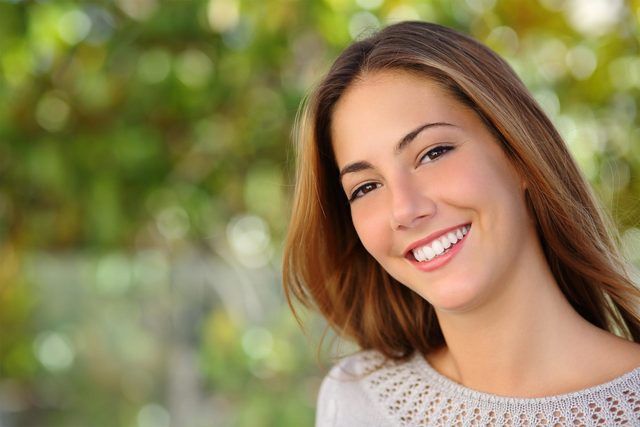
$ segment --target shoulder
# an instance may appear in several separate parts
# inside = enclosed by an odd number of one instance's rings
[[[372,373],[382,370],[390,364],[396,363],[387,359],[381,354],[375,351],[364,351],[349,356],[342,359],[333,366],[325,377],[321,385],[318,397],[316,417],[316,427],[351,426],[368,426],[372,425],[381,426],[391,425],[379,407],[375,394],[371,394],[368,384]]]
[[[589,367],[591,373],[600,376],[600,380],[618,376],[635,369],[640,368],[640,344],[630,341],[607,332],[605,335],[605,339],[593,353],[597,358]]]
[[[339,360],[331,369],[326,377],[338,381],[352,381],[361,379],[371,373],[380,369],[393,362],[380,353],[374,350],[368,350],[359,352],[345,357]]]

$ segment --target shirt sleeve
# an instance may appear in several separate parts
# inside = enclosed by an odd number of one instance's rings
[[[336,385],[334,380],[327,376],[322,382],[318,395],[315,427],[336,427],[336,420],[337,410],[335,397],[336,395]]]
[[[371,399],[365,389],[366,385],[366,377],[353,376],[353,360],[343,360],[333,367],[322,382],[318,396],[316,414],[315,427],[391,427],[392,425],[382,412],[379,404]]]

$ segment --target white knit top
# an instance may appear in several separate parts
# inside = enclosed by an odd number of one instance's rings
[[[475,391],[459,384],[437,372],[421,355],[417,354],[405,363],[387,360],[377,352],[367,351],[346,358],[333,367],[322,383],[319,395],[315,427],[457,426],[640,426],[640,367],[606,383],[575,392],[543,398],[511,398]]]

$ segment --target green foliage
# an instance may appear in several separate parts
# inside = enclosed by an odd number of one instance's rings
[[[304,337],[287,309],[280,289],[279,250],[287,222],[291,177],[290,129],[300,100],[345,45],[371,28],[399,19],[427,19],[458,28],[489,44],[512,64],[558,126],[579,163],[622,230],[624,246],[632,261],[640,262],[640,119],[640,58],[638,29],[640,2],[544,0],[525,2],[485,0],[428,1],[392,0],[272,0],[16,1],[0,1],[0,286],[0,426],[312,426],[315,398],[325,367],[315,363],[315,346],[321,333],[321,321],[310,319],[310,340]]]

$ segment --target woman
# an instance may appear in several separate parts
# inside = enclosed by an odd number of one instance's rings
[[[318,402],[317,426],[445,425],[640,425],[640,294],[617,247],[611,229],[555,128],[505,61],[483,45],[448,28],[429,23],[407,22],[393,25],[345,49],[308,101],[299,121],[298,164],[293,212],[284,255],[284,282],[286,294],[318,309],[341,336],[354,340],[363,351],[339,362],[324,380]]]

